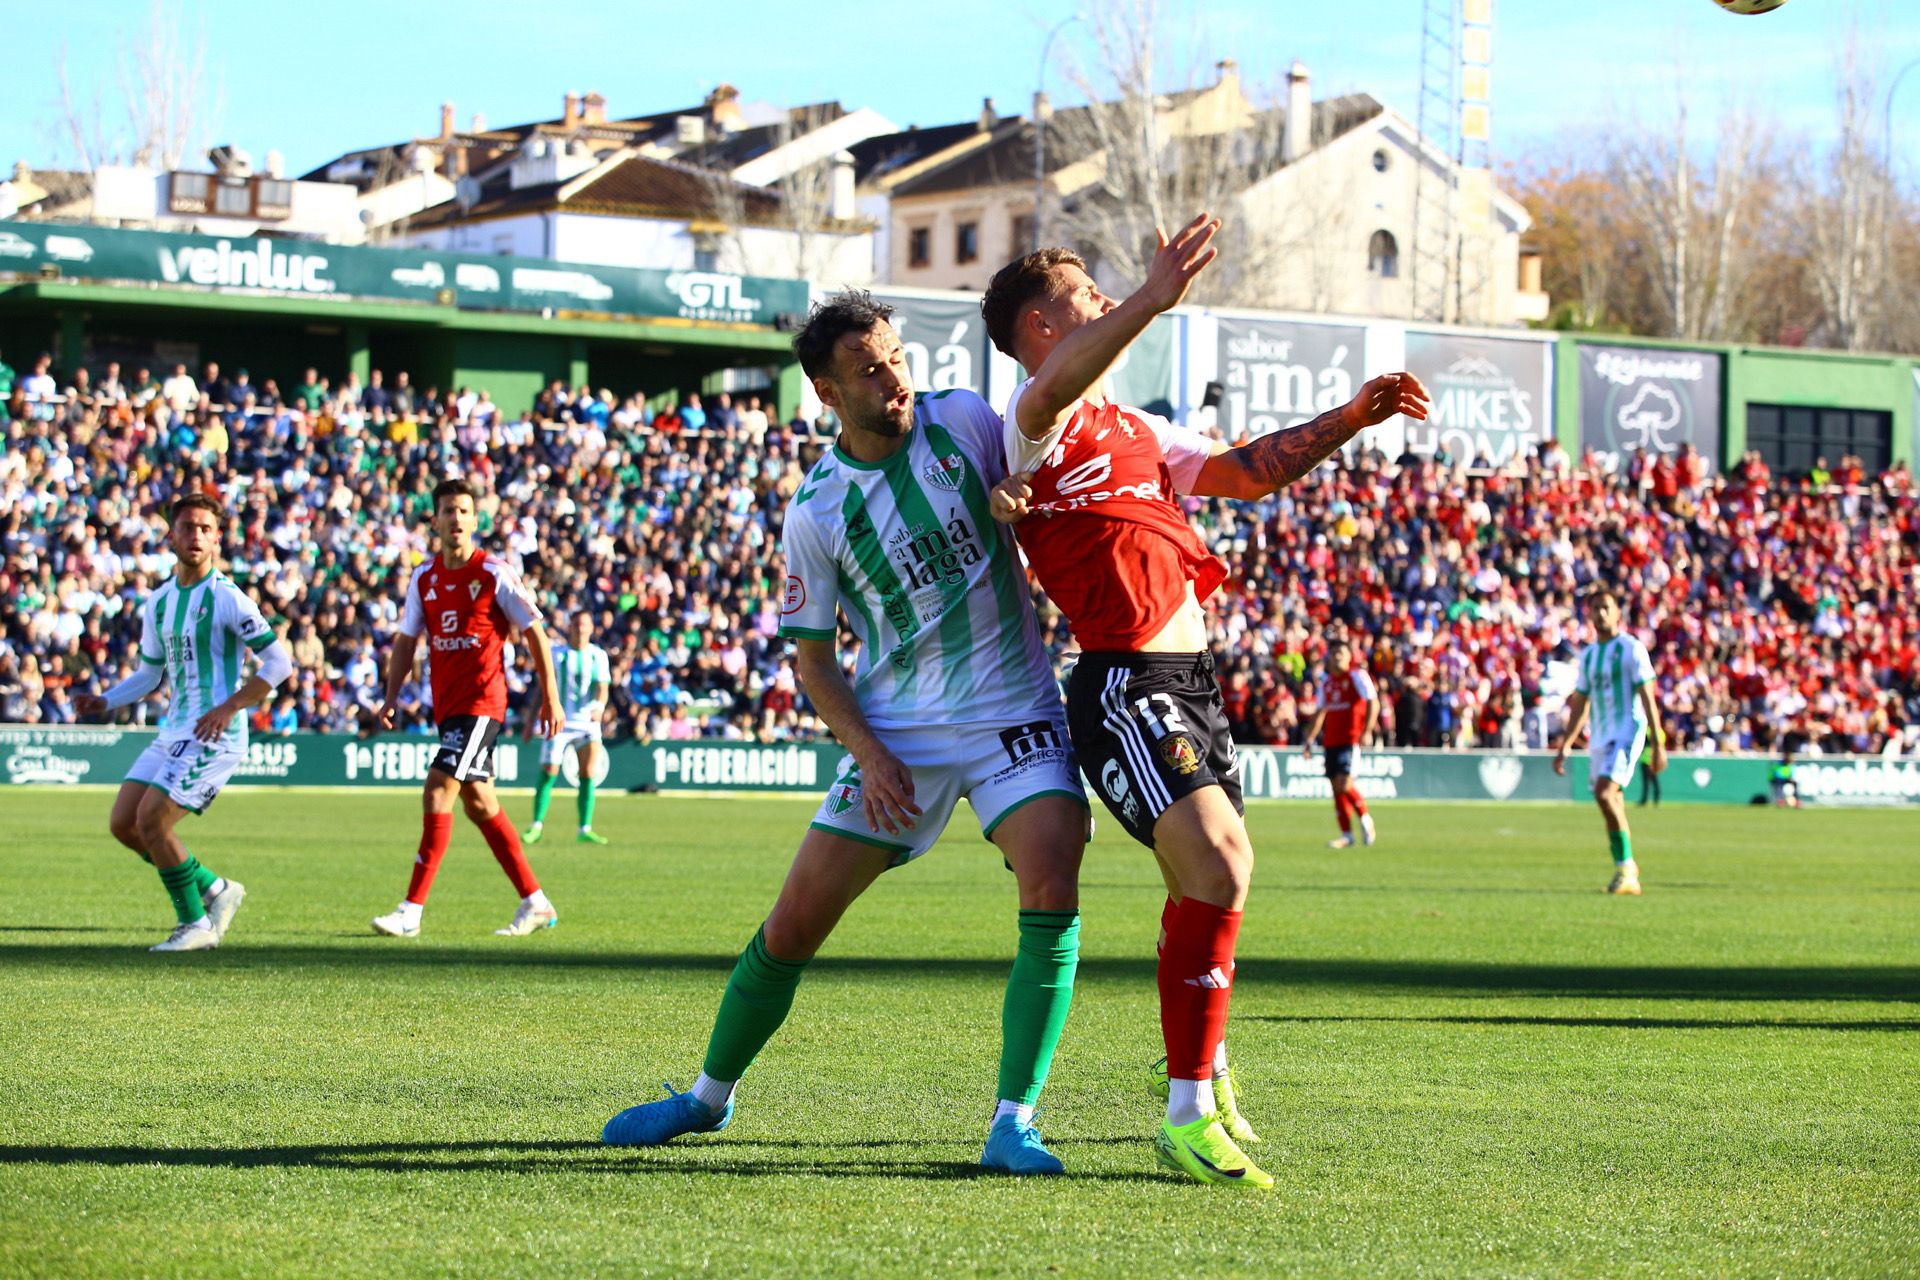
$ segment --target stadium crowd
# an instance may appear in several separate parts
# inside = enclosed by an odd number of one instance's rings
[[[406,373],[329,381],[311,370],[289,391],[241,372],[78,370],[56,381],[44,356],[0,389],[6,409],[0,476],[0,721],[70,723],[73,695],[106,687],[132,667],[137,603],[171,570],[162,511],[175,494],[199,488],[228,504],[227,569],[285,634],[300,672],[255,719],[261,732],[356,731],[382,699],[384,659],[412,568],[430,551],[430,492],[437,478],[459,472],[481,484],[481,545],[516,562],[549,612],[590,611],[614,671],[606,728],[613,738],[801,740],[819,732],[776,631],[785,575],[779,555],[780,514],[833,425],[772,417],[756,398],[624,395],[555,383],[522,415],[505,415],[483,390],[414,388]],[[1406,747],[1544,746],[1553,731],[1583,633],[1578,593],[1607,580],[1628,596],[1628,621],[1654,652],[1672,747],[1685,751],[1920,751],[1920,517],[1909,472],[1863,475],[1856,460],[1783,481],[1751,453],[1723,477],[1690,453],[1607,468],[1549,445],[1501,470],[1364,452],[1254,506],[1190,500],[1192,517],[1232,570],[1211,611],[1226,707],[1240,741],[1291,744],[1310,717],[1327,641],[1342,632],[1359,643],[1382,691],[1381,740]],[[411,729],[430,720],[422,679],[404,695]],[[1057,615],[1042,609],[1056,652],[1072,648]]]

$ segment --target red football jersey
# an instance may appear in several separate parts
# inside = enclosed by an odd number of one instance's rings
[[[1089,651],[1135,651],[1164,628],[1185,600],[1185,585],[1191,581],[1196,599],[1204,600],[1226,579],[1226,566],[1196,537],[1176,497],[1190,489],[1214,447],[1207,437],[1132,407],[1081,400],[1058,432],[1041,441],[1029,441],[1018,429],[1015,410],[1030,381],[1015,391],[1004,417],[1010,471],[1033,471],[1031,513],[1017,525],[1018,537],[1043,589],[1064,614],[1082,648]]]
[[[1369,704],[1377,701],[1377,688],[1365,668],[1352,667],[1343,677],[1329,673],[1324,679],[1321,694],[1321,705],[1325,713],[1321,733],[1323,745],[1329,747],[1346,747],[1358,745],[1361,733],[1366,726]]]
[[[508,700],[502,650],[512,630],[540,621],[541,615],[516,571],[499,559],[477,550],[459,570],[446,567],[438,554],[421,566],[411,581],[399,630],[403,635],[428,637],[429,665],[434,717],[438,723],[462,714],[504,720]]]

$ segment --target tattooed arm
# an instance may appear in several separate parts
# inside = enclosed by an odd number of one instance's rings
[[[1272,432],[1232,448],[1221,447],[1203,466],[1192,491],[1194,495],[1252,500],[1266,496],[1302,477],[1364,429],[1400,414],[1424,420],[1430,407],[1426,390],[1414,374],[1402,372],[1383,375],[1369,381],[1351,402],[1292,429]]]

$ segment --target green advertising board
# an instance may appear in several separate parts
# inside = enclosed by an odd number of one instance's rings
[[[561,310],[695,321],[772,325],[777,315],[806,313],[809,292],[804,281],[705,272],[630,268],[511,257],[445,253],[413,248],[368,248],[264,237],[224,237],[0,221],[0,272],[55,273],[64,277],[320,298],[346,297],[457,306],[472,309],[531,312]]]
[[[600,753],[597,781],[620,790],[820,792],[832,781],[843,750],[832,744],[770,744],[698,740],[682,742],[614,743]],[[1575,755],[1565,778],[1553,773],[1549,754],[1533,752],[1364,751],[1356,759],[1352,776],[1368,800],[1555,801],[1584,800],[1589,790],[1585,755]],[[368,736],[299,734],[254,739],[232,781],[235,786],[416,787],[423,782],[439,745],[426,735],[388,734]],[[116,785],[155,734],[149,729],[0,725],[0,781],[10,785]],[[1920,803],[1920,761],[1879,757],[1820,757],[1795,763],[1802,799],[1816,805],[1891,805]],[[1746,804],[1767,795],[1771,761],[1763,757],[1675,756],[1662,780],[1664,803]],[[1250,800],[1329,798],[1323,756],[1265,747],[1240,748],[1244,792]],[[538,745],[515,738],[502,738],[496,752],[496,780],[505,787],[531,787],[538,771]],[[561,765],[566,783],[578,783],[576,757],[568,751]]]

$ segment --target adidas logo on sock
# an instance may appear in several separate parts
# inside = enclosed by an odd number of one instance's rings
[[[1231,977],[1219,967],[1215,966],[1201,976],[1184,979],[1185,984],[1207,989],[1229,989],[1231,984]]]

